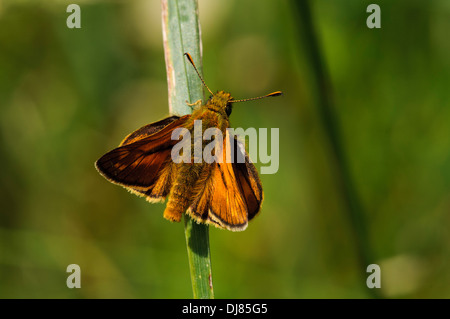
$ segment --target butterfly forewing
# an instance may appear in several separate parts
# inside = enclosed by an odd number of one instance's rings
[[[222,157],[224,162],[210,164],[208,169],[203,171],[195,187],[195,196],[188,212],[195,220],[212,224],[218,227],[234,231],[240,231],[246,228],[249,220],[255,216],[259,211],[262,199],[262,187],[254,165],[250,162],[243,146],[237,139],[233,137],[234,144],[230,142],[230,136],[227,134],[224,144]],[[241,158],[245,159],[245,163],[237,163],[235,158],[231,164],[227,159],[227,153],[233,153],[236,157],[238,152],[243,152]],[[234,152],[231,152],[231,148],[234,148]]]
[[[146,125],[131,133],[123,140],[119,146],[130,144],[138,140],[142,140],[142,139],[158,132],[165,128],[170,130],[173,125],[177,125],[179,122],[176,120],[180,120],[180,116],[171,116],[159,121]],[[190,116],[188,115],[182,118],[188,118]],[[183,119],[180,121],[185,122],[185,119]]]
[[[171,158],[171,148],[179,141],[170,139],[174,129],[183,125],[189,117],[189,115],[181,117],[174,116],[145,126],[137,130],[126,137],[119,147],[109,152],[103,156],[96,162],[96,166],[99,172],[106,178],[112,182],[125,187],[139,194],[148,196],[150,200],[155,199],[164,198],[170,189],[171,175],[174,171],[171,166],[173,165]]]
[[[263,199],[263,194],[262,185],[255,166],[251,161],[248,154],[245,150],[244,145],[234,136],[234,145],[232,145],[234,151],[233,164],[234,173],[236,177],[247,206],[248,214],[248,219],[250,220],[258,214],[260,210]],[[241,159],[244,159],[243,164]]]

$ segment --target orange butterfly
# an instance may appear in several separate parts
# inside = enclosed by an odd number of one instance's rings
[[[263,197],[262,185],[256,169],[242,145],[235,136],[228,135],[229,121],[233,103],[281,95],[280,91],[256,98],[235,101],[228,92],[219,91],[215,94],[208,88],[196,68],[190,55],[185,53],[204,85],[212,95],[206,103],[195,109],[191,115],[173,116],[145,126],[128,135],[118,147],[102,156],[95,164],[98,172],[111,182],[122,186],[140,196],[145,196],[148,201],[153,202],[163,201],[169,195],[169,199],[163,217],[172,221],[179,222],[184,211],[197,222],[210,224],[219,228],[242,232],[247,226],[249,221],[259,213]],[[193,161],[194,153],[190,157],[190,162],[175,163],[172,158],[172,148],[180,141],[172,139],[172,133],[177,128],[184,128],[193,133],[195,120],[201,120],[202,132],[211,127],[217,127],[225,137],[220,152],[216,156],[222,157],[223,161],[216,161],[211,163]]]

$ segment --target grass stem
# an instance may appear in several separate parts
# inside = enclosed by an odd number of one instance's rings
[[[169,109],[172,114],[181,115],[191,113],[191,109],[186,102],[192,103],[203,98],[203,86],[195,71],[184,56],[185,52],[189,53],[194,60],[199,71],[202,72],[200,27],[198,15],[198,7],[197,0],[162,0],[163,37],[169,93]],[[197,299],[210,299],[214,298],[212,279],[211,261],[209,243],[209,226],[202,224],[198,224],[185,214],[184,225],[188,257],[193,293],[193,297]]]

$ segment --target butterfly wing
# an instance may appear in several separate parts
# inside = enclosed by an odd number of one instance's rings
[[[204,169],[198,181],[195,186],[194,193],[196,195],[187,213],[197,221],[212,224],[220,228],[224,228],[233,231],[240,231],[245,230],[248,224],[248,220],[252,219],[259,211],[263,197],[262,187],[256,169],[249,159],[242,144],[233,136],[234,143],[230,143],[230,137],[227,131],[222,153],[223,162],[209,164],[208,169]],[[233,157],[233,162],[227,161],[227,154],[231,153]],[[239,155],[244,160],[243,163],[237,163],[236,159]]]
[[[180,117],[178,116],[172,116],[164,119],[144,126],[131,133],[121,142],[119,146],[130,144],[134,142],[142,139],[160,131],[165,127],[174,122],[180,119]]]
[[[191,115],[187,115],[182,117],[173,116],[165,119],[145,126],[128,135],[120,145],[120,146],[102,156],[95,164],[98,171],[107,179],[113,183],[120,185],[141,196],[147,196],[148,201],[155,201],[162,200],[168,195],[176,168],[171,159],[171,148],[179,141],[171,139],[172,131],[176,128],[182,126]]]
[[[256,168],[250,159],[248,154],[245,149],[244,145],[234,136],[234,144],[232,148],[234,152],[233,170],[240,187],[247,206],[248,214],[248,221],[253,218],[259,213],[263,199],[263,194],[262,185]]]

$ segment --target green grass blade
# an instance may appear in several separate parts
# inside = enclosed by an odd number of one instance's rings
[[[306,0],[302,1],[297,1],[293,0],[294,8],[296,8],[299,19],[297,20],[302,31],[303,39],[307,58],[314,72],[314,84],[318,110],[324,129],[330,143],[332,158],[336,165],[336,176],[339,187],[342,191],[342,195],[346,208],[347,215],[355,240],[355,246],[359,259],[361,270],[361,275],[366,276],[366,267],[376,261],[373,255],[372,248],[369,241],[367,222],[360,198],[351,175],[345,152],[342,142],[340,129],[335,112],[334,102],[331,93],[331,81],[323,57],[322,51],[317,37],[315,28],[311,13],[310,2]],[[376,289],[368,289],[369,293],[376,298],[382,297]],[[366,283],[364,277],[362,282]]]
[[[191,55],[200,73],[202,72],[201,55],[201,46],[200,29],[198,15],[198,5],[196,0],[162,0],[163,35],[169,94],[169,109],[172,114],[182,115],[191,113],[191,109],[185,102],[193,103],[203,98],[203,89],[201,81],[184,55],[185,51]],[[211,262],[209,244],[209,226],[202,224],[197,224],[185,214],[185,233],[191,278],[194,298],[205,299],[214,298],[212,280]]]

